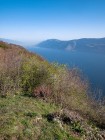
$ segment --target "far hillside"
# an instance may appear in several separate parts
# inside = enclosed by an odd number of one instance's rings
[[[55,49],[60,49],[72,51],[81,51],[90,52],[105,53],[105,38],[81,38],[83,39],[78,39],[66,41],[63,41],[55,39],[50,39],[42,42],[36,45],[38,47],[46,48]]]

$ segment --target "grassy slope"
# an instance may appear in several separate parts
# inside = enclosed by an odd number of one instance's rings
[[[58,110],[60,109],[56,106],[55,105],[40,101],[33,98],[20,95],[16,95],[14,96],[13,96],[5,98],[0,98],[0,114],[1,112],[0,119],[0,140],[4,139],[5,138],[6,140],[13,139],[25,140],[29,139],[34,140],[55,140],[53,139],[60,140],[77,140],[77,139],[71,136],[70,133],[63,130],[59,127],[58,123],[50,122],[48,122],[46,118],[42,117],[42,118],[40,121],[36,122],[36,118]]]

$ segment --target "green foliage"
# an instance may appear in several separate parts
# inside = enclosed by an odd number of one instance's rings
[[[45,140],[49,139],[50,140],[55,138],[58,140],[66,139],[67,140],[77,140],[76,138],[71,136],[70,133],[66,132],[65,130],[61,130],[57,123],[51,123],[47,121],[48,120],[42,117],[42,119],[36,122],[37,116],[41,116],[44,114],[50,113],[55,111],[59,110],[59,108],[53,104],[48,103],[40,101],[41,100],[36,100],[30,97],[31,98],[24,96],[18,95],[14,96],[9,96],[6,98],[0,98],[0,139],[6,139],[10,140],[14,139],[18,140],[19,139],[30,140],[28,139],[35,140]]]
[[[33,57],[27,60],[28,59],[26,59],[23,64],[22,67],[22,79],[21,83],[22,83],[23,90],[27,92],[32,93],[35,88],[36,87],[38,86],[46,83],[46,85],[49,77],[49,74],[47,70],[47,63],[45,62],[42,63],[35,58],[37,57]]]
[[[46,126],[43,127],[41,131],[41,137],[40,135],[39,140],[64,140],[62,139],[67,140],[80,140],[76,138],[71,136],[71,135],[64,130],[59,129],[59,126],[55,123],[46,123]]]
[[[30,117],[36,117],[38,114],[35,112],[29,112],[24,114],[27,116]]]
[[[81,122],[77,122],[73,123],[71,128],[75,131],[81,134],[82,136],[85,132],[84,129],[83,129],[81,124],[79,123]]]
[[[0,43],[0,48],[7,49],[8,48],[6,44],[2,43]]]

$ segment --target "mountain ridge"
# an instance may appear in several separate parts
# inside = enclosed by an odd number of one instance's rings
[[[50,39],[43,41],[35,46],[43,48],[57,49],[73,51],[75,50],[76,51],[80,51],[95,52],[104,52],[105,54],[105,37],[103,38],[85,38],[70,40],[66,41],[55,39]]]
[[[36,45],[28,46],[22,45],[25,43],[14,40],[7,39],[1,38],[0,37],[0,41],[3,41],[9,43],[20,45],[25,46],[23,47],[28,48],[30,47],[34,49],[34,47],[44,48],[53,49],[64,50],[71,51],[75,51],[90,52],[104,53],[105,55],[105,37],[101,38],[83,38],[70,40],[66,40],[52,39],[48,39],[37,44]]]

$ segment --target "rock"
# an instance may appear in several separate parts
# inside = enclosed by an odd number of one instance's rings
[[[70,123],[75,122],[82,122],[84,120],[80,115],[80,114],[75,111],[69,111],[71,110],[64,109],[62,115],[61,116],[64,122]]]

